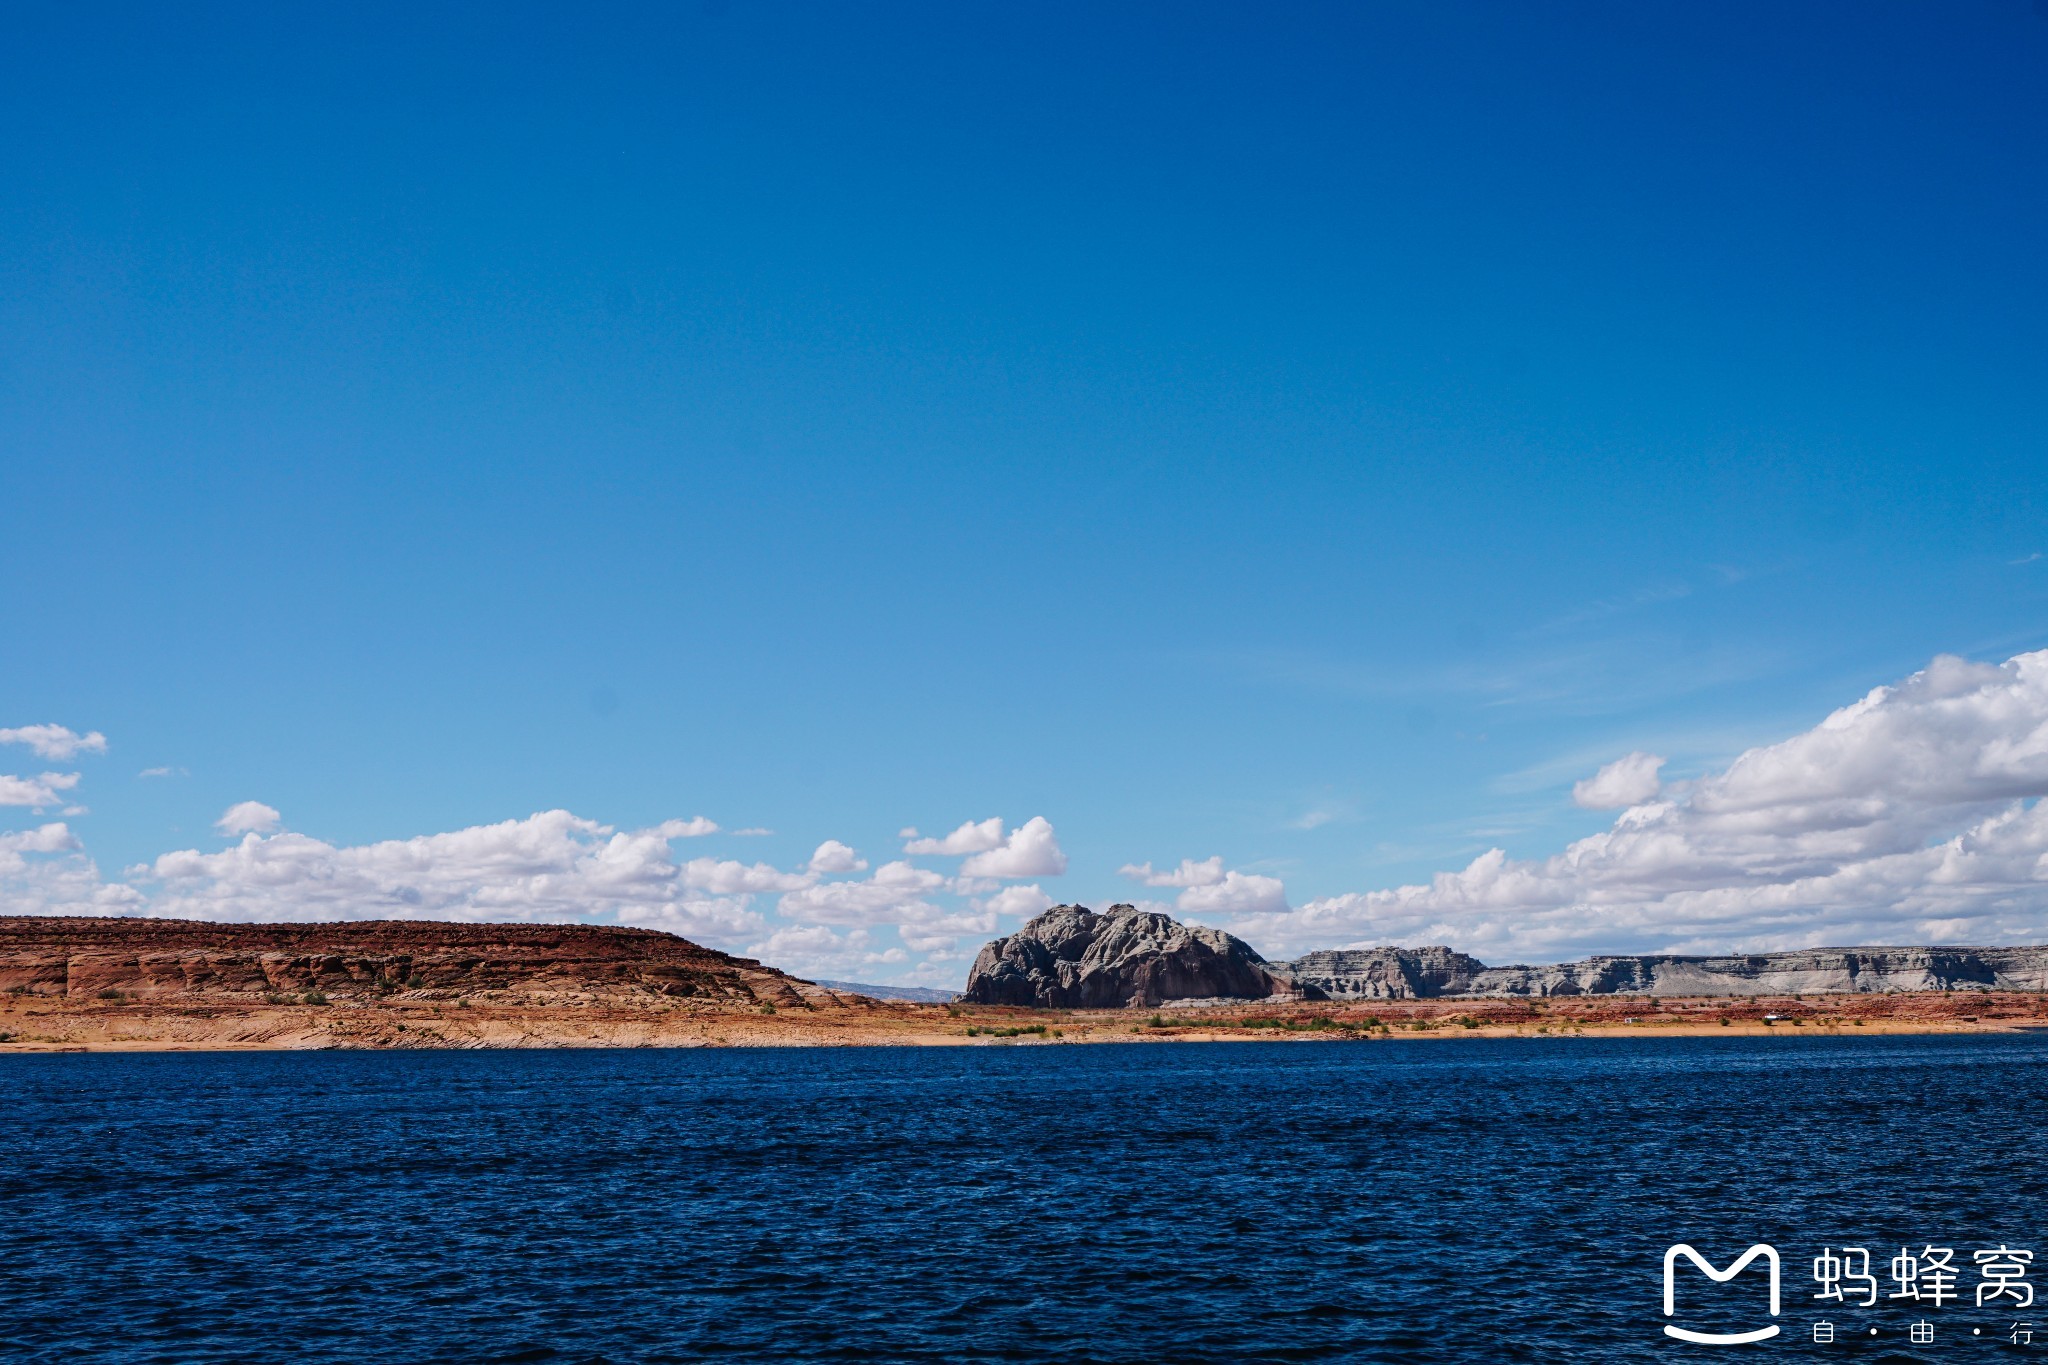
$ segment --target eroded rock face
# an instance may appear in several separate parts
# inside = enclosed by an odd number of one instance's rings
[[[1076,1009],[1161,1004],[1175,999],[1292,997],[1337,1000],[1632,994],[1658,996],[1743,996],[1960,990],[2048,991],[2048,947],[1853,947],[1714,957],[1665,954],[1595,956],[1571,964],[1492,966],[1445,946],[1315,951],[1291,962],[1269,963],[1247,944],[1223,932],[1118,904],[1101,915],[1077,905],[1061,905],[1032,920],[1015,934],[985,944],[972,969],[963,999],[971,1003]]]
[[[1597,957],[1556,965],[1487,967],[1470,957],[1441,946],[1412,949],[1394,947],[1312,953],[1283,967],[1305,984],[1312,984],[1333,999],[1420,999],[1466,996],[1566,996],[1612,994],[1667,996],[1761,995],[1934,991],[1954,989],[2048,990],[2048,947],[1867,947],[1818,949],[1740,956],[1702,957],[1663,954]]]
[[[1092,1008],[1160,1004],[1168,1000],[1207,998],[1262,998],[1299,993],[1293,981],[1240,940],[1217,929],[1182,924],[1167,916],[1119,903],[1101,915],[1079,905],[1058,905],[1024,925],[1017,933],[985,944],[971,969],[963,999],[969,1003],[1065,1008]]]
[[[1476,959],[1441,945],[1416,949],[1386,947],[1367,950],[1335,950],[1315,952],[1284,965],[1294,979],[1332,999],[1422,999],[1463,993],[1490,969]]]
[[[20,994],[89,997],[108,990],[139,999],[246,996],[315,990],[344,996],[417,990],[463,993],[492,990],[582,993],[651,993],[706,1000],[796,1004],[817,988],[749,959],[731,957],[663,932],[602,926],[381,921],[256,925],[134,918],[0,916],[0,989]]]

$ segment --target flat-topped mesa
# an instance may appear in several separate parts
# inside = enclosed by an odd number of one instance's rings
[[[1490,969],[1475,958],[1441,945],[1412,949],[1385,947],[1363,950],[1329,950],[1313,952],[1283,966],[1296,981],[1332,999],[1416,999],[1461,994]]]
[[[1217,929],[1182,924],[1165,915],[1118,903],[1100,915],[1080,905],[1059,905],[1030,920],[1016,933],[985,944],[972,967],[962,999],[968,1003],[1053,1008],[1094,1008],[1160,1004],[1181,999],[1260,999],[1301,994],[1291,978],[1238,939]]]
[[[486,990],[587,997],[660,995],[713,1004],[829,1002],[832,994],[750,959],[735,958],[663,932],[612,926],[395,921],[241,924],[119,917],[0,916],[0,992],[87,998],[110,992],[139,999],[260,997],[272,993],[316,991],[349,998],[416,991],[465,995]]]
[[[1779,995],[1967,990],[2048,990],[2048,947],[1872,947],[1824,948],[1752,955],[1698,956],[1667,954],[1607,955],[1556,965],[1487,967],[1465,954],[1438,947],[1319,951],[1282,966],[1306,986],[1312,985],[1331,999],[1417,999],[1496,996],[1565,996],[1619,994],[1663,996]]]

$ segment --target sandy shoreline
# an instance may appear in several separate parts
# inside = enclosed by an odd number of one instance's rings
[[[777,1009],[525,998],[507,991],[492,998],[339,1001],[330,1004],[87,1000],[17,997],[0,998],[0,1053],[75,1051],[805,1046],[1002,1046],[1113,1042],[1320,1041],[1368,1042],[1390,1039],[1803,1036],[2014,1032],[2048,1027],[2048,995],[1980,992],[1756,998],[1657,998],[1614,996],[1564,998],[1201,1005],[1144,1009],[1056,1011],[839,999],[842,1003]]]

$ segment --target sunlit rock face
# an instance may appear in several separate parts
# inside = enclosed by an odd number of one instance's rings
[[[1662,954],[1593,957],[1560,965],[1487,967],[1468,956],[1443,947],[1387,948],[1316,952],[1281,966],[1302,985],[1333,999],[1417,999],[1471,996],[1564,996],[1614,994],[1665,996],[1779,995],[1984,989],[2037,991],[2048,989],[2048,947],[1875,947],[1827,948],[1752,955],[1701,957]]]
[[[2048,991],[2048,947],[1850,947],[1711,957],[1659,954],[1598,956],[1563,964],[1492,966],[1443,945],[1318,951],[1289,962],[1268,962],[1241,940],[1216,929],[1184,924],[1165,914],[1119,904],[1100,914],[1080,906],[1062,904],[1032,920],[1016,933],[984,945],[970,973],[964,999],[972,1003],[1073,1009],[1157,1005],[1176,1000],[1293,998],[1347,1000],[1634,994],[1656,996],[1742,996],[1966,990]]]
[[[1093,1008],[1159,1004],[1182,999],[1260,999],[1300,993],[1291,978],[1240,940],[1217,929],[1182,924],[1165,915],[1119,904],[1100,914],[1079,905],[1058,905],[1025,924],[1017,933],[985,944],[971,969],[963,998],[970,1003],[1065,1008]]]

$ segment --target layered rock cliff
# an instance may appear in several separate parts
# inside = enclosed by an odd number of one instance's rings
[[[1445,947],[1388,948],[1315,952],[1284,966],[1296,979],[1333,999],[1415,999],[1498,996],[1563,996],[1613,994],[1665,996],[1787,995],[1856,992],[1906,992],[1963,989],[2048,991],[2048,947],[1850,947],[1729,956],[1642,955],[1599,956],[1557,965],[1490,967]]]
[[[1245,943],[1219,930],[1179,923],[1169,916],[1119,904],[1101,915],[1077,905],[1061,905],[1031,921],[1015,934],[987,943],[975,961],[962,999],[968,1003],[1074,1008],[1157,1005],[1171,1000],[1289,996],[1312,1000],[1417,999],[1628,994],[1659,996],[1746,996],[1963,990],[2048,991],[2048,947],[1854,947],[1724,956],[1658,954],[1598,956],[1564,964],[1492,966],[1445,946],[1319,951],[1289,962],[1268,962]]]
[[[0,991],[31,996],[95,997],[106,991],[141,1000],[204,997],[233,999],[315,991],[341,998],[422,992],[463,995],[487,991],[558,994],[688,997],[706,1003],[801,1003],[821,989],[749,959],[731,957],[669,934],[641,929],[582,925],[483,924],[407,921],[243,925],[161,919],[0,916]]]
[[[985,944],[973,965],[962,998],[967,1003],[1069,1008],[1157,1005],[1170,1000],[1206,998],[1264,998],[1298,993],[1293,981],[1240,940],[1219,930],[1182,924],[1167,916],[1120,903],[1099,914],[1079,905],[1058,905],[1025,924],[1017,933]]]

